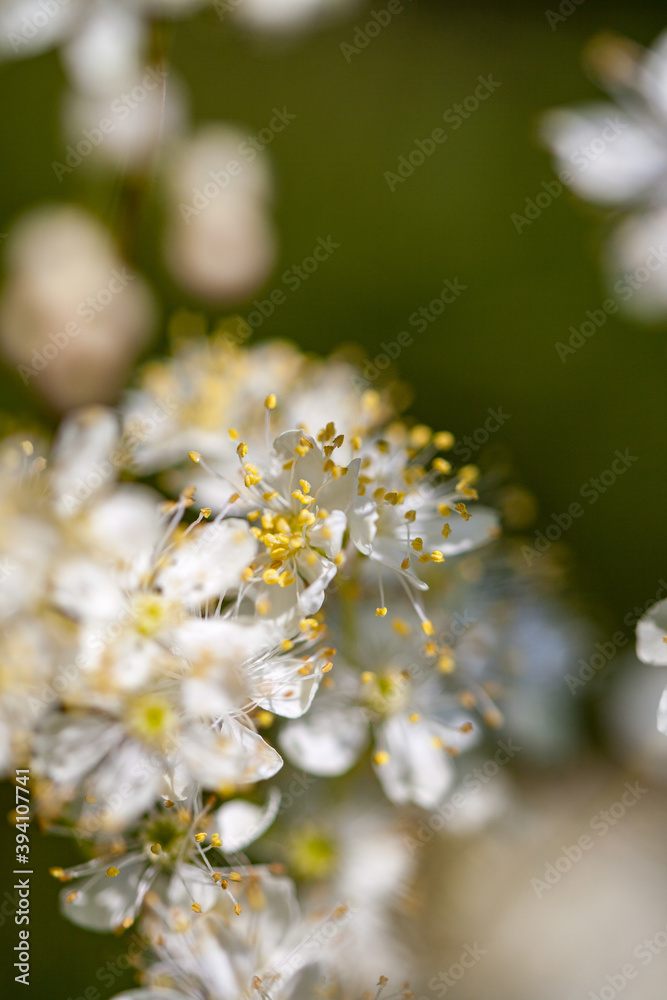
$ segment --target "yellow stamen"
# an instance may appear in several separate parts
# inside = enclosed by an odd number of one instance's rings
[[[440,451],[447,451],[451,449],[455,443],[455,439],[452,433],[447,431],[443,431],[435,434],[434,437],[434,443],[436,448]]]

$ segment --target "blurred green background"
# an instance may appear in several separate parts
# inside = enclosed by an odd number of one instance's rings
[[[367,19],[363,13],[290,43],[273,44],[241,33],[209,11],[168,28],[169,60],[188,84],[195,123],[216,119],[238,123],[254,134],[283,106],[297,117],[269,147],[276,181],[276,214],[282,249],[274,275],[257,298],[280,286],[282,273],[308,256],[320,236],[341,246],[259,329],[254,339],[284,337],[321,354],[350,341],[361,345],[371,359],[407,326],[408,316],[438,295],[446,278],[467,288],[397,359],[398,371],[416,390],[411,409],[420,419],[463,437],[482,425],[490,407],[512,415],[495,438],[510,450],[521,479],[539,499],[539,528],[578,499],[581,485],[611,466],[616,449],[631,451],[639,460],[566,534],[577,560],[577,582],[609,613],[610,631],[623,626],[623,615],[652,598],[667,568],[663,529],[667,460],[666,327],[646,327],[615,316],[563,365],[554,346],[607,297],[597,259],[605,231],[604,217],[565,193],[519,234],[511,220],[553,175],[549,157],[534,140],[538,115],[554,105],[600,96],[581,69],[581,50],[594,33],[610,28],[647,44],[666,26],[664,4],[584,2],[552,31],[542,3],[460,4],[415,0],[362,52],[346,61],[340,48]],[[4,234],[21,211],[44,200],[81,200],[113,226],[118,208],[118,189],[102,185],[83,167],[58,184],[50,163],[63,157],[58,108],[64,79],[56,53],[1,67],[0,110],[3,183],[0,189],[0,229]],[[82,997],[101,963],[124,950],[121,942],[98,938],[64,924],[54,913],[57,885],[48,881],[33,900],[36,948],[31,995],[55,1000]],[[490,75],[502,85],[407,181],[391,193],[383,174],[442,122],[442,112],[474,91],[478,76]],[[179,306],[199,307],[167,278],[157,253],[159,214],[155,192],[147,191],[132,263],[149,276],[161,296],[163,325]],[[54,420],[9,369],[0,371],[1,408],[25,419]],[[75,861],[74,845],[34,837],[35,867]],[[109,990],[98,983],[103,998],[132,981],[128,973]]]

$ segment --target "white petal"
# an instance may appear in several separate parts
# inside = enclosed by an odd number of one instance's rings
[[[233,854],[245,848],[259,838],[272,824],[279,810],[281,796],[277,788],[272,788],[264,806],[262,807],[240,799],[232,800],[220,807],[212,817],[212,828],[219,833],[222,840],[222,849],[229,854]]]
[[[658,666],[667,666],[667,614],[667,598],[652,606],[640,619],[636,627],[637,644],[636,649],[638,658],[648,664]]]
[[[279,737],[280,747],[293,764],[310,773],[322,776],[336,776],[344,773],[352,767],[368,742],[368,727],[360,713],[352,708],[317,712],[285,726]]]
[[[335,13],[338,9],[352,6],[355,0],[246,0],[234,6],[233,14],[243,25],[259,30],[275,32],[282,31],[292,31],[320,18]]]
[[[264,904],[263,909],[255,910],[250,906],[244,906],[241,915],[234,922],[234,928],[239,927],[241,939],[256,941],[257,951],[257,968],[265,967],[270,964],[278,968],[280,964],[280,954],[277,950],[286,945],[294,929],[299,913],[294,883],[287,876],[274,876],[265,869],[260,876],[260,883]],[[291,941],[292,946],[303,943],[301,938],[296,941]],[[293,950],[291,946],[285,958],[288,959]]]
[[[90,715],[70,714],[63,713],[52,718],[44,732],[36,736],[37,767],[57,784],[77,787],[85,775],[98,764],[122,737],[123,727],[106,719]]]
[[[341,551],[343,538],[347,523],[345,513],[340,510],[334,510],[327,518],[318,521],[308,532],[308,541],[310,545],[322,551],[330,559],[334,559]]]
[[[583,198],[603,204],[612,204],[636,198],[649,186],[659,179],[667,167],[667,153],[663,145],[649,129],[631,121],[612,104],[593,104],[580,107],[575,110],[558,109],[545,116],[542,131],[544,140],[557,156],[560,170],[568,170],[572,176],[571,188]]]
[[[109,97],[120,94],[125,86],[133,80],[140,65],[140,53],[145,33],[141,21],[122,4],[114,3],[89,4],[89,14],[81,30],[64,49],[65,62],[79,89],[86,93]]]
[[[69,560],[61,564],[56,571],[53,587],[53,600],[57,607],[68,616],[83,623],[109,623],[123,620],[127,615],[126,603],[117,582],[107,568],[82,557]]]
[[[449,537],[445,540],[441,534],[442,524],[440,521],[438,534],[429,541],[447,556],[451,556],[467,552],[491,541],[499,534],[499,523],[498,514],[493,510],[478,504],[468,507],[468,512],[471,516],[469,520],[465,520],[454,512],[448,519],[451,531]]]
[[[667,735],[667,686],[663,691],[660,701],[657,716],[657,728],[662,734]]]
[[[378,751],[387,753],[390,757],[385,763],[374,765],[387,797],[398,806],[411,802],[427,810],[435,809],[442,801],[454,778],[454,768],[442,747],[434,745],[433,738],[436,734],[425,720],[413,723],[403,716],[392,716],[377,731],[376,746]]]
[[[242,696],[243,690],[239,685],[237,692],[228,684],[220,683],[214,678],[191,677],[186,679],[182,684],[181,693],[182,704],[186,712],[190,715],[213,719],[229,714],[242,708],[244,700]]]
[[[156,583],[171,599],[179,599],[190,605],[198,606],[207,600],[229,591],[237,589],[241,581],[241,572],[253,560],[257,544],[246,521],[235,518],[231,518],[208,525],[193,533],[174,550],[166,567],[159,572]]]
[[[63,915],[73,923],[90,930],[109,933],[118,929],[126,918],[134,918],[140,899],[149,888],[150,882],[142,883],[149,866],[145,858],[141,856],[126,859],[115,863],[119,870],[119,875],[107,877],[103,867],[98,873],[87,879],[67,885],[60,894],[60,908]],[[77,895],[71,902],[67,902],[67,898],[74,890]]]
[[[191,661],[203,661],[223,666],[228,665],[239,666],[247,660],[252,660],[278,643],[284,637],[273,623],[250,619],[241,621],[210,617],[210,618],[189,618],[187,622],[173,630],[173,644],[181,655]]]
[[[403,570],[402,563],[407,555],[406,543],[397,538],[378,535],[373,543],[371,557],[392,569],[399,574],[414,587],[419,590],[424,591],[429,589],[427,584],[418,578],[410,568]]]
[[[663,32],[653,43],[639,69],[641,90],[649,103],[655,108],[661,118],[667,118],[667,32]]]
[[[47,50],[70,34],[81,11],[81,5],[74,0],[66,4],[58,3],[54,11],[44,18],[44,8],[40,0],[20,0],[20,2],[5,2],[0,5],[0,51],[4,58],[22,58]],[[29,29],[37,24],[40,26],[33,31]],[[31,37],[26,37],[26,21],[27,32]]]
[[[84,805],[82,812],[82,823],[85,824],[85,814],[90,814],[103,831],[112,832],[125,830],[155,803],[159,793],[159,788],[166,763],[161,761],[161,755],[146,750],[137,743],[127,740],[121,746],[113,750],[89,777],[85,787],[86,793],[94,796],[96,801],[92,806]]]
[[[301,660],[283,657],[262,664],[260,680],[256,684],[256,695],[257,703],[260,707],[283,717],[293,719],[301,717],[309,708],[318,689],[322,675],[319,669],[307,676],[300,676],[296,671],[305,664]]]
[[[266,600],[270,615],[285,636],[292,635],[298,630],[298,620],[316,614],[322,606],[327,586],[336,575],[337,567],[335,563],[319,555],[312,548],[305,555],[302,551],[296,559],[297,571],[306,579],[307,584],[304,588],[302,580],[283,588],[273,585],[257,589],[258,597]]]
[[[348,513],[348,522],[351,541],[363,555],[371,555],[373,544],[377,531],[377,523],[379,515],[377,505],[374,500],[364,497],[357,497]]]
[[[51,480],[58,508],[67,515],[73,512],[103,486],[113,483],[119,470],[113,460],[113,453],[119,439],[120,425],[117,416],[109,409],[99,406],[91,406],[76,411],[64,419],[59,428],[52,450]]]
[[[214,882],[209,874],[191,864],[185,863],[178,863],[175,869],[174,875],[170,880],[167,893],[167,900],[170,906],[175,906],[189,909],[193,899],[199,904],[203,912],[211,910],[219,900],[221,891],[219,886]]]
[[[306,580],[310,587],[322,587],[322,601],[323,599],[323,591],[336,574],[337,568],[334,563],[312,551],[306,552],[301,550],[297,556],[296,562],[299,573]],[[299,603],[310,603],[312,597],[307,600],[303,591],[299,599]],[[314,613],[321,605],[321,601],[314,610],[306,613]],[[314,595],[314,589],[311,594]]]
[[[271,478],[280,482],[282,487],[279,491],[284,495],[289,497],[300,479],[304,479],[310,484],[312,495],[317,494],[323,481],[323,467],[325,459],[320,448],[311,437],[300,430],[292,430],[280,434],[274,441],[274,455],[275,471],[272,465]],[[295,450],[303,437],[313,445],[302,457]],[[295,460],[294,466],[286,471],[283,467],[284,463]],[[300,509],[300,503],[296,500],[294,509]]]
[[[111,552],[113,563],[124,571],[123,582],[129,588],[136,585],[148,568],[153,551],[161,536],[163,530],[158,513],[158,505],[162,498],[151,489],[137,484],[124,483],[119,485],[108,495],[96,498],[94,503],[87,508],[83,528],[86,538],[95,546]]]
[[[667,207],[657,207],[638,215],[630,215],[616,227],[607,246],[604,260],[610,287],[622,281],[623,294],[618,300],[623,311],[648,321],[663,317],[667,308]],[[636,280],[631,276],[637,271]],[[624,276],[630,276],[631,282]]]
[[[184,760],[195,778],[207,788],[216,789],[226,785],[244,785],[269,778],[281,768],[283,762],[277,751],[258,734],[234,719],[225,719],[219,732],[212,730],[195,730],[184,743],[182,752]]]
[[[358,494],[358,480],[360,465],[360,459],[354,459],[349,465],[345,474],[329,480],[317,493],[318,504],[321,508],[331,511],[335,510],[346,511],[352,506]]]
[[[180,760],[172,764],[160,778],[159,787],[159,794],[163,799],[177,802],[184,801],[193,790],[193,783],[191,774],[184,761]]]

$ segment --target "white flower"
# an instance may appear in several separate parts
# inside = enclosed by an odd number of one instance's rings
[[[306,716],[285,726],[278,741],[287,758],[295,765],[313,774],[331,776],[344,773],[352,767],[368,744],[370,726],[374,743],[372,759],[374,769],[388,798],[397,805],[413,803],[427,810],[435,809],[444,799],[456,775],[451,757],[476,739],[469,716],[462,708],[455,694],[447,692],[444,677],[437,672],[438,657],[443,656],[436,643],[429,639],[424,648],[405,634],[407,626],[399,620],[399,628],[392,631],[370,612],[361,626],[355,645],[346,644],[344,655],[355,657],[356,671],[338,659],[329,690],[320,695]]]
[[[256,868],[245,875],[238,891],[240,903],[238,916],[231,918],[222,912],[191,920],[183,915],[155,927],[157,963],[148,970],[149,987],[120,994],[115,1000],[186,1000],[193,997],[209,1000],[238,1000],[252,997],[255,991],[269,991],[274,1000],[312,1000],[323,983],[323,970],[317,964],[317,946],[309,941],[310,927],[300,919],[293,883],[285,877],[273,875],[266,869]]]
[[[78,624],[80,652],[78,663],[89,684],[104,697],[112,698],[123,690],[137,689],[162,677],[183,675],[204,653],[208,635],[216,626],[217,618],[204,622],[196,616],[209,601],[235,595],[241,583],[241,575],[257,548],[246,523],[236,518],[205,525],[157,551],[139,549],[135,554],[137,568],[146,567],[140,579],[132,579],[89,558],[76,555],[62,561],[53,572],[53,602],[60,611]],[[145,539],[151,545],[153,537]]]
[[[428,590],[428,585],[414,570],[430,563],[442,564],[446,557],[467,552],[489,542],[500,534],[496,511],[476,504],[469,510],[464,500],[477,500],[477,492],[471,485],[478,475],[477,468],[470,466],[462,468],[453,482],[445,478],[452,473],[452,465],[437,453],[453,447],[454,437],[447,432],[433,434],[430,428],[419,424],[408,431],[401,423],[388,426],[385,436],[361,443],[360,496],[356,499],[349,517],[351,539],[359,551],[396,573],[404,583],[417,590]],[[416,602],[416,610],[422,620],[422,626],[429,635],[430,624]],[[383,606],[379,613],[387,613]]]
[[[56,409],[65,410],[84,403],[114,400],[128,368],[148,338],[154,319],[154,301],[144,280],[126,268],[109,234],[95,218],[77,207],[66,205],[37,209],[21,219],[12,232],[7,243],[8,263],[7,276],[0,306],[0,351],[16,366],[25,383],[46,398]]]
[[[168,691],[151,691],[126,701],[123,715],[76,712],[53,716],[36,737],[35,772],[50,781],[64,801],[76,799],[77,823],[82,832],[120,832],[130,826],[159,799],[174,794],[181,800],[193,795],[198,785],[214,790],[248,785],[272,776],[282,767],[281,756],[248,725],[228,716],[213,728],[198,719],[179,716],[177,703]]]
[[[615,103],[595,103],[572,109],[558,109],[545,116],[542,128],[543,139],[555,154],[560,178],[582,198],[604,206],[619,206],[627,215],[613,231],[604,259],[610,282],[624,307],[647,318],[663,315],[667,306],[666,256],[662,249],[667,234],[667,34],[662,34],[650,50],[644,50],[627,40],[605,36],[592,44],[589,60]]]
[[[406,891],[414,872],[414,856],[407,850],[401,822],[387,803],[363,786],[342,803],[329,805],[326,787],[322,790],[323,800],[315,798],[318,808],[314,809],[311,801],[304,803],[302,820],[291,821],[284,838],[289,871],[306,882],[302,889],[305,909],[322,911],[343,900],[349,909],[350,919],[340,923],[336,933],[329,933],[321,955],[335,969],[352,996],[383,974],[393,982],[405,980],[408,969],[407,957],[395,932],[393,921],[406,902]]]
[[[229,429],[240,428],[251,455],[267,457],[265,399],[272,394],[277,398],[273,418],[280,427],[298,427],[314,438],[334,413],[338,430],[344,437],[344,463],[355,457],[349,442],[376,428],[393,414],[387,400],[375,390],[361,389],[357,368],[338,357],[319,359],[307,357],[289,343],[267,342],[248,348],[239,346],[251,332],[250,326],[238,317],[210,337],[188,336],[170,359],[149,364],[143,372],[139,389],[129,393],[124,406],[126,433],[135,440],[132,458],[141,471],[151,472],[179,464],[191,449],[201,453],[216,470],[227,477],[234,474],[237,466],[236,445]],[[225,504],[229,493],[220,481],[191,467],[170,476],[177,489],[193,482],[202,501],[218,511]]]
[[[321,436],[322,446],[300,430],[288,431],[276,437],[267,468],[262,469],[248,460],[248,445],[242,442],[237,448],[241,469],[238,494],[246,506],[254,507],[247,515],[260,548],[244,577],[245,585],[243,595],[252,597],[258,614],[278,621],[287,634],[296,630],[298,623],[319,611],[324,600],[325,590],[335,575],[340,561],[344,536],[348,526],[347,515],[357,496],[359,459],[340,467],[331,456],[337,448],[334,425],[330,425]],[[199,463],[202,456],[193,452],[192,458]]]
[[[146,59],[135,58],[126,69],[124,78],[105,80],[105,89],[83,90],[75,89],[66,91],[62,98],[63,144],[52,165],[53,172],[60,180],[88,164],[106,164],[125,173],[130,168],[144,174],[152,172],[157,154],[165,142],[183,134],[187,126],[189,105],[186,87],[176,72],[165,65],[149,65]],[[96,57],[92,49],[89,53],[91,61]],[[103,121],[105,126],[103,131],[100,126]]]
[[[176,146],[168,161],[169,215],[165,244],[167,263],[175,279],[198,296],[214,302],[238,301],[249,296],[267,277],[275,256],[275,239],[269,219],[270,179],[263,155],[254,153],[252,161],[243,153],[249,148],[244,134],[221,125],[209,124]]]
[[[285,33],[297,30],[316,22],[327,20],[354,7],[356,0],[215,0],[217,9],[222,17],[229,11],[244,26],[265,32],[278,32]]]
[[[639,659],[648,664],[658,666],[667,666],[667,600],[662,600],[656,604],[645,613],[637,624],[637,655]],[[658,710],[657,725],[660,732],[667,735],[667,687],[661,697]]]
[[[5,58],[23,58],[62,45],[65,64],[79,87],[91,91],[122,85],[147,41],[148,21],[155,16],[178,16],[205,4],[209,0],[70,0],[66,3],[59,2],[53,7],[46,7],[37,0],[4,0],[0,15],[0,50]]]
[[[169,907],[191,908],[196,912],[208,912],[219,902],[221,891],[229,898],[230,909],[238,903],[231,888],[243,877],[216,863],[218,854],[225,858],[236,854],[262,835],[273,822],[280,803],[280,795],[274,788],[263,807],[240,799],[230,800],[210,815],[198,805],[154,809],[143,823],[136,842],[123,852],[109,853],[83,865],[68,869],[51,869],[53,874],[66,884],[60,895],[61,911],[72,922],[89,929],[109,932],[126,927],[140,915],[147,892],[152,891]]]

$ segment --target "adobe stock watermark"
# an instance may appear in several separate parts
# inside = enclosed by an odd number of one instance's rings
[[[586,0],[561,0],[557,10],[547,9],[544,13],[551,30],[555,31],[559,23],[565,22],[577,9]]]
[[[480,427],[468,435],[457,441],[452,450],[453,454],[464,464],[468,463],[473,456],[489,441],[490,437],[503,427],[506,422],[511,419],[511,415],[503,412],[502,405],[494,409],[490,408],[486,411],[488,415]]]
[[[450,617],[446,628],[438,633],[436,641],[439,647],[443,647],[448,648],[454,646],[455,642],[468,632],[479,620],[465,611],[461,613],[456,612]]]
[[[106,989],[113,987],[117,979],[124,975],[129,969],[136,966],[141,956],[150,946],[150,938],[141,936],[138,932],[133,932],[128,941],[124,952],[113,960],[109,960],[97,969],[95,979]],[[95,986],[90,985],[85,990],[82,996],[78,997],[69,996],[68,1000],[103,1000],[103,995]]]
[[[222,340],[230,346],[240,346],[275,313],[276,309],[287,302],[289,295],[280,287],[275,287],[263,298],[254,298],[249,312],[243,317],[237,316],[225,321],[222,330]],[[317,272],[323,263],[329,260],[333,253],[342,246],[330,236],[318,237],[310,254],[284,271],[281,276],[281,283],[288,292],[295,292]]]
[[[74,170],[104,142],[106,136],[114,132],[120,122],[126,121],[143,102],[150,93],[159,87],[164,86],[167,76],[166,70],[161,67],[147,67],[139,83],[129,91],[122,94],[109,104],[109,116],[104,116],[91,128],[84,128],[81,133],[81,139],[74,144],[69,144],[65,150],[64,162],[52,161],[51,166],[59,182]]]
[[[647,600],[642,606],[636,606],[624,616],[624,623],[630,631],[629,633],[619,630],[615,631],[609,639],[603,642],[596,642],[595,647],[596,651],[587,659],[579,658],[579,670],[574,674],[569,673],[565,675],[564,680],[573,696],[590,681],[601,670],[613,659],[618,651],[635,639],[634,627],[643,614],[651,607],[659,601],[667,597],[667,582],[661,579],[655,595]]]
[[[31,348],[31,365],[18,364],[17,370],[25,384],[45,370],[49,363],[62,351],[66,349],[71,340],[81,335],[85,326],[92,322],[127,286],[136,276],[124,267],[112,270],[107,285],[82,300],[74,309],[74,319],[67,323],[63,329],[48,334],[48,342],[43,345],[41,349]]]
[[[190,203],[179,203],[179,210],[184,221],[188,223],[206,209],[209,204],[220,196],[232,184],[233,178],[239,176],[244,168],[241,159],[250,164],[264,148],[297,117],[283,106],[282,110],[273,107],[273,115],[267,126],[253,136],[249,135],[239,144],[236,151],[240,159],[229,158],[221,169],[209,171],[209,179],[200,187],[194,188]]]
[[[426,160],[434,154],[439,147],[447,141],[450,133],[441,127],[435,127],[425,139],[415,139],[413,147],[408,153],[399,155],[395,171],[385,171],[383,175],[391,192],[395,191],[398,186],[404,184]],[[485,77],[480,75],[474,91],[465,97],[462,102],[456,103],[442,113],[442,119],[448,125],[451,132],[457,131],[502,84],[489,74]]]
[[[276,815],[279,816],[289,810],[297,799],[301,798],[310,787],[317,782],[317,778],[304,772],[292,771],[294,776],[285,789],[281,791],[281,800]]]
[[[358,914],[358,908],[342,902],[334,908],[330,915],[319,923],[280,963],[278,967],[278,976],[287,978],[315,960],[321,953],[326,944],[339,934],[342,929]]]
[[[443,997],[461,981],[468,970],[474,967],[487,953],[487,949],[481,948],[476,941],[472,944],[466,944],[457,960],[450,964],[446,970],[441,970],[428,981],[428,989],[439,998]],[[418,1000],[429,1000],[429,998],[422,996]]]
[[[576,328],[573,324],[568,328],[571,334],[567,342],[556,342],[555,349],[562,363],[566,362],[569,355],[575,354],[606,323],[608,316],[619,311],[619,302],[614,298],[607,298],[602,304],[601,308],[586,311],[584,321]],[[629,302],[636,293],[650,281],[652,274],[661,269],[667,262],[667,248],[662,245],[650,247],[646,259],[633,272],[627,273],[615,282],[614,291],[623,303]]]
[[[409,330],[401,330],[394,340],[380,343],[381,350],[365,364],[360,374],[355,372],[350,377],[352,383],[356,388],[365,389],[388,369],[391,363],[399,357],[404,349],[414,344],[414,335]],[[442,315],[447,305],[452,305],[469,286],[462,284],[458,278],[444,280],[440,293],[426,305],[420,307],[409,316],[407,324],[421,334]]]
[[[643,967],[650,965],[656,958],[662,955],[667,947],[667,926],[661,928],[652,936],[643,938],[632,950],[632,956],[639,962],[627,962],[616,972],[605,976],[604,984],[595,991],[591,990],[586,1000],[614,1000],[628,986],[630,982],[638,977]]]
[[[541,181],[542,190],[538,191],[533,198],[526,198],[522,214],[518,212],[510,214],[510,220],[519,234],[539,218],[546,209],[562,194],[566,187],[572,183],[576,172],[584,172],[618,137],[628,127],[628,123],[615,119],[607,118],[606,123],[599,136],[594,137],[587,145],[582,145],[572,152],[569,158],[575,170],[563,169],[557,173],[558,180]]]
[[[632,784],[626,781],[623,793],[611,806],[596,813],[589,822],[588,827],[591,833],[583,832],[573,844],[561,846],[561,855],[547,863],[541,876],[531,878],[530,883],[538,899],[560,882],[563,876],[569,873],[575,865],[579,863],[587,852],[593,849],[597,841],[595,837],[601,839],[621,821],[632,807],[648,792],[648,788],[643,788],[637,780]]]
[[[0,586],[6,583],[17,569],[18,568],[16,564],[11,562],[8,557],[0,558]]]
[[[550,522],[543,531],[539,530],[535,533],[535,539],[532,545],[521,545],[521,553],[529,566],[551,548],[573,524],[575,520],[583,516],[586,509],[577,501],[570,503],[566,511],[559,514],[552,514]],[[580,487],[579,496],[593,506],[639,458],[626,449],[622,452],[618,449],[609,468],[604,470],[596,477],[592,477]]]
[[[38,4],[32,4],[25,9],[31,11],[22,18],[19,32],[8,32],[8,40],[16,54],[23,46],[29,44],[49,22],[62,13],[62,8],[67,7],[71,0],[39,0]]]
[[[486,785],[496,777],[502,768],[507,765],[522,748],[514,742],[511,738],[499,740],[496,745],[497,749],[492,757],[487,758],[484,763],[469,770],[459,784],[459,788],[465,789],[466,793],[459,791],[454,792],[451,797],[418,824],[413,836],[405,835],[403,841],[410,855],[414,855],[416,851],[432,840],[435,834],[444,829],[459,811],[465,809],[473,797]]]
[[[405,4],[400,0],[389,0],[385,7],[378,10],[372,9],[368,20],[364,25],[357,25],[354,30],[351,42],[341,42],[339,48],[346,62],[350,64],[354,56],[361,54],[382,31],[393,22],[394,17],[401,14],[405,9]],[[409,4],[413,0],[404,0]]]

